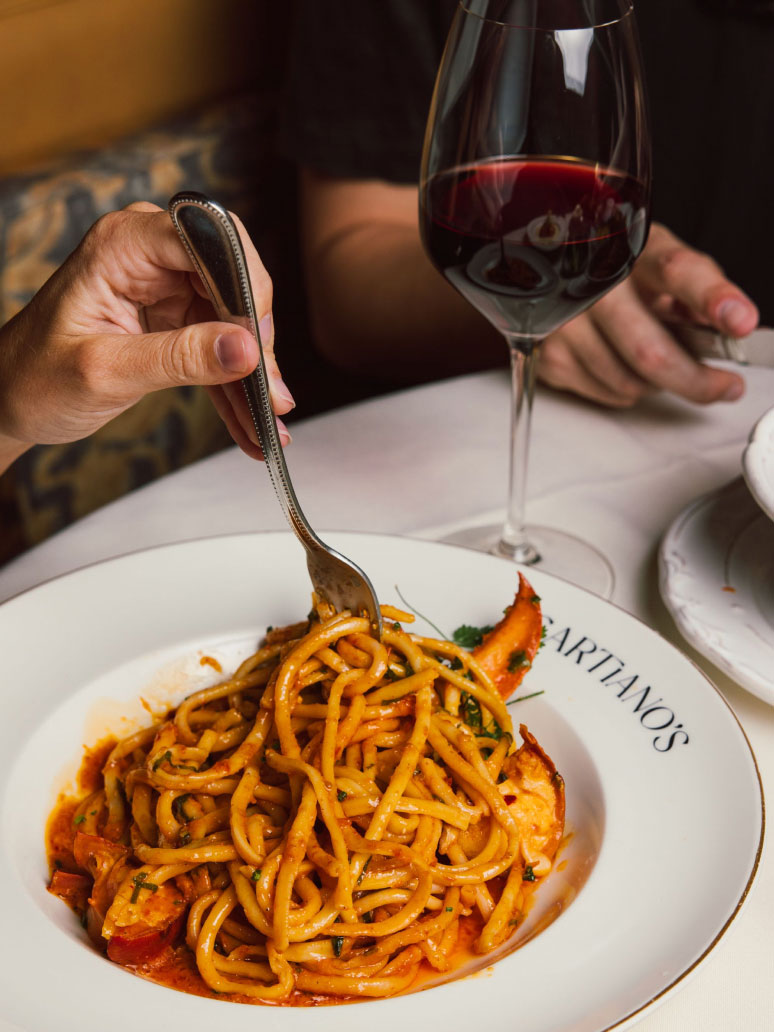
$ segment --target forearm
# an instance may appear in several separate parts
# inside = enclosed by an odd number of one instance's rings
[[[309,295],[314,333],[320,349],[335,364],[385,381],[410,382],[466,372],[503,363],[507,353],[501,337],[435,270],[422,250],[417,234],[407,227],[373,223],[356,226],[332,241],[308,271]]]
[[[508,353],[497,333],[435,270],[421,246],[417,214],[418,196],[417,186],[394,184],[376,180],[347,180],[327,178],[308,170],[301,170],[301,214],[308,293],[313,330],[318,347],[334,364],[389,384],[418,382],[504,363]]]

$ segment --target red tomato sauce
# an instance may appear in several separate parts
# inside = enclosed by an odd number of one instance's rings
[[[283,1001],[264,1001],[234,993],[223,994],[212,991],[199,974],[194,954],[183,941],[165,948],[151,961],[137,965],[122,965],[140,977],[174,990],[213,999],[267,1006],[289,1006],[302,1007],[327,1006],[356,1002],[364,998],[334,996],[296,991]],[[76,828],[72,822],[81,800],[102,787],[101,773],[107,758],[116,743],[111,737],[102,741],[92,748],[86,748],[77,779],[78,793],[75,797],[61,793],[49,819],[46,830],[46,847],[51,876],[57,870],[81,872],[73,856],[73,844]],[[418,973],[408,992],[429,988],[454,976],[454,971],[464,967],[476,970],[488,966],[487,960],[472,951],[473,944],[481,933],[484,923],[476,909],[470,916],[460,918],[458,938],[448,972],[438,973],[425,959],[421,961]],[[505,878],[497,878],[489,884],[496,898],[505,883]],[[530,885],[525,896],[525,914],[532,894]]]

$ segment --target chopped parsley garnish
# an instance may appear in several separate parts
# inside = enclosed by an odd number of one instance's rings
[[[342,951],[344,943],[344,937],[338,936],[332,937],[333,950],[334,954],[337,958],[341,956]]]
[[[195,766],[180,764],[175,764],[172,760],[172,754],[171,750],[168,750],[157,758],[152,765],[152,771],[154,772],[158,770],[162,763],[166,762],[172,767],[179,770],[186,770],[195,772],[199,772],[199,768]]]
[[[477,627],[463,624],[454,631],[452,636],[454,643],[463,648],[469,650],[473,649],[482,643],[484,636],[493,630],[492,626]]]
[[[482,717],[480,705],[477,699],[471,694],[466,692],[462,692],[461,697],[461,708],[464,721],[471,727],[479,729],[482,728]]]
[[[525,651],[521,650],[516,650],[510,654],[507,667],[509,673],[515,673],[521,669],[529,668],[531,663],[527,656]]]
[[[544,690],[540,690],[529,694],[520,696],[514,699],[509,700],[508,705],[515,704],[540,695],[544,694]]]
[[[454,909],[452,906],[448,906],[445,908],[445,912],[450,913],[451,911],[452,913]]]
[[[262,869],[257,869],[252,872],[251,879],[254,882],[258,882],[261,877],[262,873]]]
[[[86,816],[84,815],[80,815],[77,817],[75,817],[73,823],[76,824],[81,824],[85,822],[86,820]]]
[[[371,861],[370,855],[366,860],[363,869],[360,874],[357,880],[356,884],[360,885],[366,873]]]
[[[448,639],[448,636],[441,631],[436,624],[435,624],[407,601],[396,584],[394,587],[397,594],[406,607],[412,611],[417,616],[424,620],[435,630],[440,638]]]
[[[395,621],[396,622],[393,622],[392,626],[395,631],[399,631],[403,628],[401,628],[401,624],[399,622]]]
[[[175,798],[172,805],[173,814],[182,822],[187,823],[191,818],[188,817],[185,811],[185,804],[190,798],[190,794],[186,793]]]
[[[537,604],[541,602],[541,598],[538,594],[533,594],[530,601],[534,604]]]
[[[500,741],[504,734],[503,730],[497,722],[493,720],[491,724],[486,727],[481,729],[479,733],[482,736],[491,738],[496,741]]]
[[[532,882],[536,881],[536,876],[531,865],[527,865],[524,872],[523,877],[523,881]]]
[[[337,801],[342,802],[348,798],[347,792],[343,790],[339,790],[337,793]]]
[[[499,724],[494,720],[485,727],[479,702],[474,696],[466,692],[462,692],[460,700],[461,714],[464,723],[473,729],[478,736],[485,737],[498,741],[502,738],[503,732]]]
[[[140,871],[132,880],[135,887],[130,900],[133,904],[138,902],[140,891],[143,889],[147,889],[152,892],[158,891],[159,886],[153,883],[147,881],[147,872]]]

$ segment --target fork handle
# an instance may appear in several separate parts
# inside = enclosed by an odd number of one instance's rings
[[[247,263],[237,228],[225,208],[202,194],[191,191],[176,194],[169,202],[169,214],[207,290],[219,319],[245,328],[254,336],[259,346],[260,360],[256,369],[241,381],[258,438],[277,498],[292,529],[307,548],[316,549],[322,544],[303,514],[292,486],[279,437],[276,420],[272,407],[262,345],[259,333]]]

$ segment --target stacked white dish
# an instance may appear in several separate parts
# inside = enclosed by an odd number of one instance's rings
[[[774,704],[774,407],[757,420],[742,457],[742,476],[691,503],[669,527],[659,549],[659,579],[662,598],[685,639],[740,685],[770,704]]]

